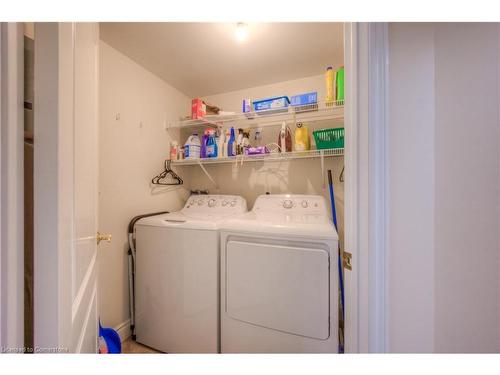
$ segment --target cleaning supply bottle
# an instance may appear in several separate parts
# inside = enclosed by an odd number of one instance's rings
[[[214,131],[210,131],[208,135],[208,137],[206,145],[206,157],[209,158],[213,158],[217,157],[217,144],[215,140],[215,135]]]
[[[305,123],[297,123],[294,136],[295,148],[296,151],[305,151],[310,150],[310,138],[309,134],[308,127]]]
[[[195,133],[189,137],[186,142],[184,146],[184,155],[185,159],[196,159],[200,158],[200,153],[201,143],[197,133]]]
[[[255,131],[254,137],[255,143],[256,146],[260,146],[262,141],[263,133],[262,128],[257,128]]]
[[[243,153],[242,151],[243,147],[242,148],[243,142],[243,129],[239,128],[238,131],[238,135],[236,141],[236,154],[239,155]]]
[[[235,134],[234,127],[232,127],[231,126],[229,139],[227,143],[228,143],[228,147],[227,156],[235,156],[236,154]]]
[[[201,142],[200,156],[201,158],[205,158],[207,157],[206,152],[206,146],[209,136],[209,129],[206,129],[202,137]]]
[[[241,152],[242,154],[246,154],[246,151],[249,147],[250,149],[250,129],[247,129],[243,131],[243,137],[241,147]]]
[[[178,158],[178,152],[179,150],[177,141],[171,141],[170,144],[170,160],[177,160]]]
[[[325,100],[327,104],[331,104],[336,100],[335,87],[335,76],[336,76],[335,72],[331,66],[329,66],[326,71],[325,75],[326,83],[326,96]]]
[[[339,70],[337,71],[336,76],[336,100],[339,101],[343,102],[344,100],[344,66],[341,66]],[[339,103],[342,104],[344,103]]]
[[[280,147],[280,152],[288,152],[292,151],[292,144],[291,131],[289,127],[287,126],[285,122],[282,122],[282,126],[279,135],[278,143]]]
[[[218,157],[225,157],[227,153],[225,135],[225,133],[221,128],[219,136],[217,140],[218,152]]]

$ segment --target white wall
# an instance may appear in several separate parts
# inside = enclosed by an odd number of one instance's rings
[[[390,162],[391,222],[389,270],[389,350],[393,352],[500,352],[499,204],[500,182],[499,150],[500,146],[498,107],[500,100],[499,30],[497,24],[391,24],[390,29]]]
[[[500,170],[499,155],[500,142],[498,108],[500,101],[499,90],[499,30],[497,24],[448,25],[444,24],[435,26],[436,121],[435,134],[436,159],[435,164],[436,181],[435,192],[435,349],[439,352],[481,352],[500,351],[498,344],[500,316],[498,308],[499,274],[499,174]]]
[[[390,63],[389,67],[390,123],[389,135],[390,173],[390,235],[388,289],[390,303],[389,312],[389,352],[432,352],[434,337],[434,157],[434,59],[432,28],[422,24],[397,24],[390,27]]]
[[[163,160],[168,159],[170,135],[165,129],[165,124],[173,122],[190,111],[190,99],[186,96],[105,43],[100,42],[100,83],[99,184],[99,228],[101,232],[113,234],[112,244],[101,243],[99,251],[100,273],[100,315],[103,325],[117,327],[129,319],[128,273],[127,256],[128,245],[127,238],[127,225],[135,215],[166,210],[176,210],[182,207],[187,196],[185,188],[163,188],[152,190],[150,184],[151,179],[163,169]]]
[[[240,167],[233,164],[225,164],[206,167],[216,180],[219,185],[221,194],[238,194],[246,198],[249,208],[253,206],[254,201],[258,196],[267,192],[274,194],[286,193],[303,194],[316,194],[323,195],[329,204],[328,184],[326,171],[331,168],[335,187],[335,193],[338,221],[340,225],[341,240],[343,241],[344,184],[338,180],[343,166],[343,157],[325,158],[325,190],[323,190],[320,159],[299,160],[277,163],[273,162],[257,163],[248,163]],[[242,99],[246,98],[255,99],[283,95],[289,96],[305,92],[317,91],[319,103],[324,102],[326,88],[324,74],[293,80],[205,97],[206,101],[227,111],[241,112]],[[181,167],[180,171],[188,176],[192,189],[207,189],[215,193],[214,186],[198,167]],[[271,142],[277,142],[280,126],[263,127],[264,137],[264,143]],[[313,139],[312,131],[319,128],[328,127],[342,127],[344,122],[336,120],[308,125],[312,143]],[[183,142],[187,136],[185,132]],[[292,140],[294,130],[292,127]]]

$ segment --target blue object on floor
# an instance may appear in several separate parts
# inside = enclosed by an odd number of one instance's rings
[[[99,336],[103,338],[106,343],[108,350],[108,354],[117,354],[121,353],[121,341],[120,337],[116,331],[111,328],[103,328],[99,319]]]

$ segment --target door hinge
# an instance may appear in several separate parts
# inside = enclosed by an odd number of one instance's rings
[[[352,269],[352,253],[351,253],[344,251],[343,254],[343,268],[344,268],[351,271]]]

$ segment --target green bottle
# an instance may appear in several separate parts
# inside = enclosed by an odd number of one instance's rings
[[[341,66],[339,70],[336,73],[336,85],[337,83],[336,99],[338,101],[344,101],[344,66]]]

